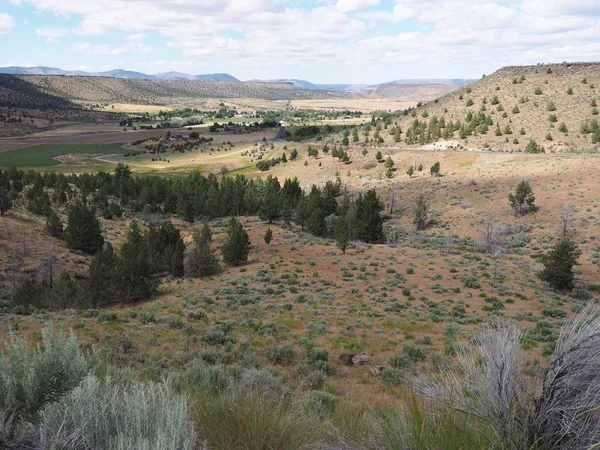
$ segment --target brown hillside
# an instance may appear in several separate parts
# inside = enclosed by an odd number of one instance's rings
[[[348,94],[309,90],[298,88],[290,83],[228,82],[185,81],[126,79],[103,77],[69,76],[41,76],[34,75],[17,77],[43,93],[71,101],[82,103],[130,103],[150,105],[163,105],[189,101],[199,97],[206,98],[255,98],[273,100],[335,98],[347,98]]]
[[[467,116],[470,111],[475,116],[480,112],[489,118],[488,131],[477,129],[464,139],[459,129],[443,138],[443,128],[436,139],[435,133],[429,140],[426,132],[424,137],[413,144],[423,145],[438,141],[449,143],[437,146],[455,145],[459,142],[467,148],[509,151],[523,151],[532,137],[547,152],[578,151],[597,151],[598,145],[593,142],[593,133],[585,134],[581,132],[582,124],[586,123],[593,128],[592,122],[598,119],[598,108],[592,105],[600,101],[598,86],[600,82],[600,63],[564,63],[532,66],[515,66],[502,68],[491,75],[436,100],[423,105],[399,123],[405,133],[417,119],[429,124],[433,117],[468,125]],[[386,142],[390,143],[394,140],[385,135]],[[407,134],[402,134],[403,141]],[[498,126],[501,134],[497,133]]]

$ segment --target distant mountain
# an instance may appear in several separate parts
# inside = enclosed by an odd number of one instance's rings
[[[93,75],[105,76],[117,78],[134,79],[148,79],[149,75],[140,72],[130,71],[119,69],[98,73]],[[0,67],[0,71],[2,70]]]
[[[177,72],[169,72],[152,75],[139,72],[117,69],[109,71],[92,73],[80,71],[68,71],[56,68],[40,66],[36,67],[26,67],[13,66],[9,67],[0,67],[0,74],[25,75],[52,75],[75,76],[101,76],[117,78],[130,79],[165,80],[174,80],[181,81],[185,80],[208,81],[237,82],[239,80],[231,75],[223,73],[193,75]]]
[[[400,79],[371,85],[363,84],[315,84],[305,80],[295,79],[287,79],[257,80],[249,80],[255,82],[271,82],[275,83],[286,82],[291,83],[298,87],[314,90],[322,90],[338,92],[362,93],[366,92],[377,91],[379,87],[390,86],[416,86],[429,85],[452,86],[460,87],[475,81],[468,79]]]

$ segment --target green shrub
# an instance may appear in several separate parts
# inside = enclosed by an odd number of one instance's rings
[[[42,330],[42,345],[30,350],[25,340],[12,334],[8,341],[4,343],[5,349],[0,355],[0,410],[6,411],[9,415],[14,413],[18,418],[34,416],[45,404],[56,400],[77,386],[88,372],[88,365],[73,334],[68,337],[63,332],[55,334],[52,327],[48,326]]]
[[[135,382],[130,385],[104,384],[92,376],[87,376],[81,385],[57,402],[47,406],[41,413],[42,447],[50,449],[77,450],[85,448],[122,450],[129,449],[159,450],[170,449],[194,450],[196,442],[196,434],[190,417],[186,398],[176,394],[171,387],[165,384]]]
[[[411,344],[405,344],[403,347],[403,353],[413,362],[418,362],[426,360],[426,355],[422,349]]]
[[[296,356],[296,352],[294,350],[293,345],[288,343],[278,346],[273,345],[269,347],[267,353],[267,357],[272,363],[277,364],[285,365],[290,364],[294,360]]]
[[[320,415],[327,413],[331,413],[335,411],[336,406],[337,402],[337,398],[333,395],[326,392],[320,391],[313,391],[307,396],[308,404],[308,408],[313,412]]]
[[[186,386],[198,389],[210,391],[219,391],[227,387],[229,381],[223,372],[223,368],[206,364],[203,360],[195,359],[190,362],[186,367],[183,374],[183,380]]]
[[[385,368],[382,373],[382,383],[386,386],[390,387],[400,385],[404,383],[404,374],[401,369],[393,368]]]

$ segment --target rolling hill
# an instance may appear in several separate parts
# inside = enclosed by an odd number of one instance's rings
[[[76,76],[94,76],[133,79],[160,80],[178,80],[217,81],[227,81],[236,82],[241,81],[229,74],[223,73],[217,73],[193,75],[179,72],[168,72],[151,75],[140,72],[118,69],[102,72],[69,71],[57,68],[41,66],[31,67],[10,66],[8,67],[0,67],[0,74],[21,75],[53,75]]]
[[[149,80],[133,78],[39,75],[0,75],[0,104],[7,106],[22,107],[65,107],[64,103],[91,104],[125,103],[151,105],[164,105],[191,102],[198,98],[251,98],[273,100],[345,98],[349,94],[301,89],[290,83],[262,83],[184,80]]]
[[[549,152],[580,151],[597,151],[600,134],[598,130],[598,111],[596,104],[600,99],[598,88],[600,81],[600,63],[563,63],[545,65],[505,67],[490,75],[435,100],[422,105],[399,122],[403,130],[402,141],[411,145],[427,145],[437,147],[448,147],[463,146],[468,148],[513,151],[524,151],[532,139],[539,148]],[[530,143],[530,150],[535,147]]]

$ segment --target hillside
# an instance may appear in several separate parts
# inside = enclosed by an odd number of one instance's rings
[[[505,67],[490,75],[418,108],[400,122],[403,131],[402,140],[408,144],[422,145],[440,141],[448,141],[440,147],[463,145],[468,148],[510,151],[524,151],[531,138],[548,152],[596,150],[600,135],[593,121],[598,118],[597,99],[597,87],[600,80],[600,63],[564,63],[546,65]],[[453,130],[440,125],[452,121]],[[394,142],[390,135],[385,141]]]
[[[324,91],[314,91],[298,88],[288,83],[258,83],[181,80],[161,80],[127,79],[107,77],[27,75],[20,76],[8,75],[0,75],[0,104],[21,106],[19,99],[22,91],[31,92],[46,99],[50,96],[54,103],[58,97],[62,101],[82,103],[130,103],[150,105],[162,105],[188,102],[196,98],[253,98],[273,100],[345,98],[347,94]]]

